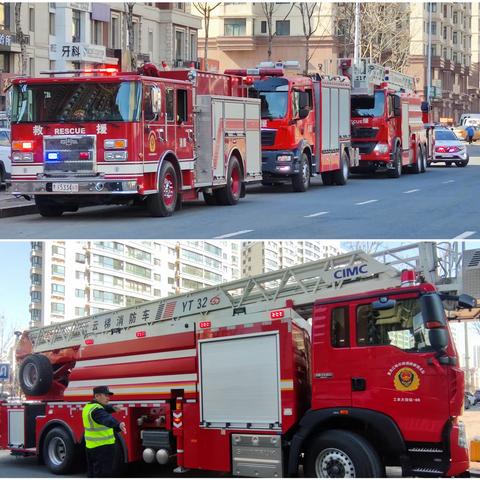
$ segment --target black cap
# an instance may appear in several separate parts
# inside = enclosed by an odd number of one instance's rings
[[[110,391],[108,386],[98,386],[93,388],[93,394],[100,394],[113,395],[113,392]]]

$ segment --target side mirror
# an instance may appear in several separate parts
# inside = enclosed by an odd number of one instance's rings
[[[432,329],[428,330],[430,345],[437,351],[443,351],[448,345],[448,333],[446,329],[436,328],[438,329]]]
[[[299,118],[302,119],[306,118],[308,115],[310,111],[310,109],[308,108],[301,108],[299,111]]]
[[[467,308],[469,309],[477,307],[477,300],[473,297],[467,294],[461,294],[458,299],[458,304],[459,308]]]

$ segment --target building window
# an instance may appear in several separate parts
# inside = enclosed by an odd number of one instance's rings
[[[62,303],[51,302],[51,310],[52,314],[63,315],[64,315],[65,311],[65,305]]]
[[[99,45],[104,45],[104,38],[103,34],[104,22],[99,21],[95,19],[92,23],[92,40],[94,44]]]
[[[158,282],[162,281],[161,280],[161,275],[159,274],[154,274],[154,280]]]
[[[37,322],[41,320],[41,310],[36,309],[32,309],[31,312],[31,319],[33,322]]]
[[[148,51],[153,54],[153,31],[149,31],[148,36]]]
[[[29,30],[32,32],[36,31],[35,30],[35,11],[33,7],[30,7],[29,10]]]
[[[76,271],[75,274],[75,278],[78,280],[84,280],[85,276],[85,273],[81,271]]]
[[[176,30],[175,33],[175,59],[178,60],[183,60],[184,58],[184,32],[180,30]]]
[[[53,247],[52,245],[52,254],[64,257],[65,255],[65,248],[54,245]]]
[[[75,297],[80,298],[85,298],[85,290],[81,289],[75,289]]]
[[[431,9],[432,13],[436,13],[437,11],[437,3],[433,2],[434,3],[430,3],[431,7]]]
[[[453,23],[456,24],[458,23],[458,14],[459,13],[455,12],[453,14]]]
[[[448,37],[447,28],[445,25],[443,28],[443,38],[445,41]]]
[[[290,35],[290,22],[289,20],[286,20],[282,21],[276,21],[276,34],[280,36],[281,35]]]
[[[196,34],[192,33],[190,35],[190,60],[196,61],[198,57],[197,47]]]
[[[52,294],[62,294],[62,296],[65,292],[65,286],[61,284],[57,284],[53,283],[52,286]]]
[[[246,36],[246,18],[241,19],[237,18],[229,18],[224,20],[224,36]]]
[[[86,259],[85,255],[80,253],[76,253],[75,261],[78,263],[84,264]]]
[[[146,278],[151,278],[151,270],[141,266],[133,264],[127,262],[125,265],[125,272],[129,273]]]
[[[260,28],[261,33],[265,34],[266,32],[267,34],[267,21],[261,21],[261,30]]]
[[[64,277],[65,273],[65,267],[61,265],[52,264],[52,274],[53,276],[57,276]]]
[[[3,72],[8,72],[10,71],[9,64],[9,54],[4,53],[0,53],[0,71]]]
[[[456,44],[457,44],[457,41],[458,37],[457,32],[454,32],[453,35],[453,43]]]
[[[34,273],[31,275],[31,279],[32,285],[41,285],[42,280],[42,276],[40,274]]]
[[[437,33],[437,24],[436,22],[432,22],[431,25],[431,31],[432,35],[436,35]]]
[[[49,34],[51,35],[55,35],[55,13],[49,13]]]
[[[176,3],[176,8],[180,10],[185,11],[185,3],[176,2],[178,3]]]
[[[81,12],[77,10],[72,10],[72,42],[77,43],[81,41]]]
[[[119,48],[119,18],[117,17],[112,17],[111,22],[111,47],[114,48]]]
[[[81,307],[75,307],[75,316],[78,317],[82,317],[86,316],[86,312],[85,308]]]
[[[31,298],[32,302],[37,303],[41,301],[42,296],[41,292],[37,291],[32,291],[31,294]]]

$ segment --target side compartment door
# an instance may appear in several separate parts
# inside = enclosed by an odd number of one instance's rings
[[[212,110],[212,129],[213,153],[212,162],[213,180],[213,184],[224,184],[226,175],[225,168],[224,153],[225,133],[225,124],[224,102],[221,100],[216,98],[212,98],[211,106]]]

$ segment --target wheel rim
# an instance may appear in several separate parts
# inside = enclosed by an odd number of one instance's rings
[[[320,452],[315,462],[315,468],[316,476],[320,478],[355,478],[355,469],[352,459],[344,452],[334,448],[328,448]]]
[[[345,157],[343,159],[342,169],[343,171],[343,175],[345,179],[348,178],[349,171],[348,164]]]
[[[397,171],[398,175],[401,175],[402,169],[402,157],[400,152],[397,157]]]
[[[35,386],[38,381],[38,370],[36,366],[32,363],[28,363],[25,367],[23,373],[23,379],[26,386],[31,389]]]
[[[167,172],[164,177],[163,186],[163,199],[166,206],[170,206],[173,204],[175,197],[175,186],[174,179],[173,175],[169,172]]]
[[[233,195],[238,196],[240,191],[240,173],[238,167],[235,165],[232,169],[230,180],[230,185],[231,191]]]
[[[304,161],[303,163],[302,170],[303,178],[303,182],[305,186],[308,186],[309,180],[309,166],[307,161]]]
[[[64,461],[66,456],[66,446],[64,441],[59,437],[55,437],[49,442],[48,449],[48,455],[51,463],[57,466],[61,465]]]

